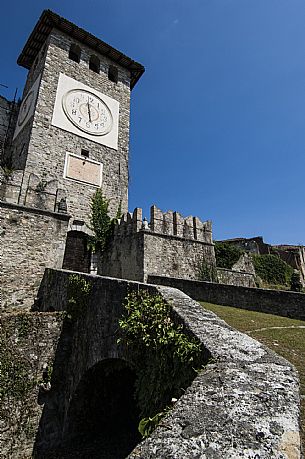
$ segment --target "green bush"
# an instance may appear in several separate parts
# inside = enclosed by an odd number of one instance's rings
[[[238,261],[240,257],[244,252],[244,251],[237,247],[231,244],[223,242],[215,242],[215,249],[216,263],[217,267],[229,269],[231,269],[234,264]]]
[[[89,297],[93,286],[82,277],[77,274],[71,274],[68,279],[67,298],[67,306],[66,310],[68,318],[72,320],[76,320],[83,315],[86,309],[88,302]]]
[[[114,226],[121,217],[122,216],[121,209],[121,203],[119,204],[117,212],[116,217],[112,219],[109,215],[109,202],[103,195],[101,190],[97,189],[91,201],[90,227],[94,233],[94,236],[90,237],[88,243],[89,248],[94,252],[98,250],[102,252],[104,251],[112,236],[113,232]]]
[[[257,277],[258,276],[265,282],[269,284],[275,284],[286,286],[290,286],[291,279],[294,269],[276,255],[269,254],[267,255],[252,255],[253,262],[255,269]]]
[[[298,292],[302,292],[302,290],[303,290],[300,276],[300,272],[298,270],[294,270],[294,271],[291,277],[291,283],[290,287],[292,291]]]
[[[164,412],[164,408],[171,403],[172,398],[179,398],[196,375],[196,368],[202,367],[204,353],[199,341],[189,337],[184,333],[181,325],[175,324],[170,314],[170,306],[158,295],[152,295],[145,291],[129,293],[125,303],[125,316],[118,322],[123,336],[119,341],[126,347],[129,357],[133,364],[136,372],[135,395],[142,417],[147,417],[142,422],[140,427],[147,430],[148,424],[152,425],[159,417],[160,412]]]

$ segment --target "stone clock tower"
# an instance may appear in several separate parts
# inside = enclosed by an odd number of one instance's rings
[[[87,220],[90,209],[90,199],[99,186],[110,203],[110,210],[113,214],[121,201],[123,213],[128,210],[128,160],[130,92],[144,71],[142,66],[92,35],[47,9],[41,16],[18,59],[18,64],[29,70],[13,141],[12,154],[12,162],[14,169],[24,170],[19,204],[25,203],[28,190],[34,186],[41,190],[51,188],[57,196],[57,204],[61,196],[66,200],[68,213],[78,219]]]

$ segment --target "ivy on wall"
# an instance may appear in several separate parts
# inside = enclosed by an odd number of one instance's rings
[[[208,264],[207,262],[203,260],[196,267],[198,280],[203,281],[207,281],[217,283],[218,281],[217,270],[216,266],[212,264]]]
[[[134,366],[137,375],[135,387],[135,394],[138,406],[143,418],[139,427],[140,432],[145,435],[145,428],[151,431],[154,423],[159,421],[165,409],[171,402],[173,398],[178,399],[189,385],[196,375],[196,368],[202,367],[204,360],[203,348],[198,340],[188,337],[183,331],[182,326],[175,323],[171,316],[169,306],[160,295],[151,295],[146,291],[132,292],[127,297],[124,305],[125,315],[119,322],[122,336],[119,341],[126,347],[128,355]]]
[[[41,351],[40,345],[41,341],[39,317],[24,313],[20,313],[10,317],[4,315],[0,320],[0,435],[4,441],[6,457],[17,457],[17,449],[28,440],[33,442],[37,426],[37,416],[39,412],[37,408],[37,394],[41,380],[42,372]]]
[[[117,210],[116,217],[111,219],[109,215],[109,202],[103,195],[101,190],[97,189],[91,201],[90,227],[95,234],[89,238],[88,244],[89,248],[94,252],[98,251],[103,252],[110,240],[113,234],[114,225],[118,222],[122,215],[121,208],[121,202],[119,205]]]
[[[91,283],[86,281],[85,279],[77,274],[72,274],[68,276],[67,297],[67,309],[66,311],[68,319],[75,320],[82,316],[88,303],[88,299],[92,289]]]
[[[256,273],[263,281],[271,285],[279,285],[283,286],[290,287],[292,275],[293,275],[293,268],[280,258],[278,256],[270,254],[264,255],[253,255],[252,258]]]

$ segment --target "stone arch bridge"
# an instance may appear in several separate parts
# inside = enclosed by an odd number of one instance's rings
[[[292,365],[253,339],[235,330],[180,291],[176,289],[86,274],[77,275],[92,286],[85,307],[74,320],[66,320],[62,312],[66,309],[68,292],[68,278],[75,272],[47,269],[41,285],[34,312],[7,317],[7,323],[3,319],[2,326],[11,333],[10,352],[22,346],[22,356],[26,355],[32,371],[32,379],[40,377],[39,384],[33,385],[23,406],[17,396],[8,406],[4,398],[2,412],[14,413],[19,422],[0,423],[2,430],[0,444],[5,458],[18,458],[31,457],[40,458],[91,457],[120,459],[127,456],[131,459],[146,458],[182,459],[207,458],[266,458],[289,459],[300,458],[298,377]],[[122,303],[130,289],[142,289],[161,294],[171,307],[177,321],[181,323],[189,334],[196,336],[204,346],[208,363],[205,370],[198,375],[161,424],[149,438],[141,442],[136,429],[137,410],[132,395],[135,375],[126,355],[117,343],[118,320],[122,314]]]

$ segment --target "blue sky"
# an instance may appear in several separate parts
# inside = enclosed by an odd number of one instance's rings
[[[0,94],[11,99],[17,86],[22,91],[27,71],[17,66],[16,60],[27,38],[43,9],[49,8],[99,37],[145,66],[145,73],[132,92],[130,159],[131,163],[130,208],[141,207],[148,218],[150,204],[156,204],[163,210],[174,209],[185,215],[195,215],[204,220],[212,219],[214,239],[262,235],[267,242],[278,243],[305,244],[305,180],[305,0],[152,0],[22,1],[18,0],[1,4],[2,25],[0,30],[2,62],[0,76],[0,83],[8,85],[8,89],[0,88]]]

